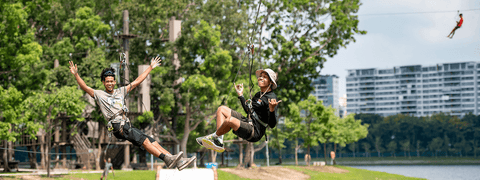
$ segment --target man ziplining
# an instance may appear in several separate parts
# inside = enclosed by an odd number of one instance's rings
[[[95,90],[86,85],[79,75],[77,65],[70,61],[69,60],[70,67],[70,71],[75,77],[77,82],[81,88],[83,90],[96,100],[104,117],[108,122],[107,127],[108,131],[114,135],[118,139],[127,140],[136,146],[146,150],[153,155],[163,160],[168,168],[176,167],[180,171],[182,170],[196,160],[195,156],[185,159],[185,161],[181,160],[183,153],[181,150],[176,156],[171,154],[161,146],[155,140],[138,129],[133,127],[132,126],[129,120],[126,116],[125,97],[129,92],[142,83],[151,71],[156,67],[160,65],[161,58],[157,57],[151,59],[151,65],[134,81],[126,86],[121,87],[117,89],[114,89],[116,83],[115,78],[115,69],[110,67],[103,70],[101,74],[101,80],[104,85],[106,90]]]
[[[461,14],[459,14],[460,20],[458,21],[457,22],[456,28],[455,26],[454,28],[451,32],[447,37],[451,38],[449,39],[453,38],[454,35],[456,30],[460,28],[461,28],[461,27],[463,23],[463,15]]]
[[[217,109],[216,116],[216,132],[206,136],[196,138],[197,143],[209,149],[212,149],[218,152],[224,152],[223,135],[233,129],[233,133],[239,137],[251,142],[258,142],[265,134],[267,126],[274,128],[277,123],[275,112],[277,108],[276,107],[281,100],[277,102],[277,97],[273,90],[277,88],[276,79],[276,75],[274,71],[270,69],[261,69],[256,71],[256,75],[261,91],[256,93],[251,102],[252,106],[247,106],[245,98],[243,96],[243,84],[234,85],[240,101],[245,112],[250,115],[252,120],[250,123],[248,118],[243,116],[238,112],[226,106],[221,106]]]

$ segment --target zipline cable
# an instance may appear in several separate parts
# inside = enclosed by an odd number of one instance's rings
[[[472,9],[462,10],[444,11],[435,11],[417,12],[410,12],[392,13],[380,13],[362,14],[356,14],[359,16],[374,16],[391,15],[403,15],[418,14],[422,14],[439,13],[448,13],[462,11],[462,12],[467,11],[479,11],[480,9],[480,8],[478,9]]]

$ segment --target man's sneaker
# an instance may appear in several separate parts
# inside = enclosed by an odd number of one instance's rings
[[[182,158],[178,161],[176,166],[179,171],[180,171],[187,167],[196,160],[196,156],[194,156],[190,158]]]
[[[174,155],[165,155],[164,161],[168,169],[172,168],[173,166],[177,164],[178,160],[179,161],[183,154],[183,151],[180,151],[178,154]]]
[[[211,149],[215,151],[220,153],[224,151],[224,147],[223,143],[218,140],[218,138],[215,138],[210,135],[211,136],[207,136],[203,138],[202,137],[202,141],[206,148]]]
[[[197,143],[202,146],[203,146],[202,139],[203,138],[205,137],[199,137],[197,138],[196,139]]]

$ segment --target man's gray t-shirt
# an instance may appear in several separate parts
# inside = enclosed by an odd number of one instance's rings
[[[124,98],[126,94],[126,87],[124,86],[113,90],[115,91],[111,94],[103,90],[94,90],[94,98],[99,106],[106,120],[110,120],[110,118],[118,113],[122,108],[124,104]]]

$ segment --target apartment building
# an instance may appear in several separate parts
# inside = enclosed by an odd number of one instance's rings
[[[420,65],[398,66],[387,69],[374,68],[364,69],[352,69],[348,70],[348,75],[346,79],[347,97],[347,113],[357,113],[378,114],[384,116],[394,115],[399,113],[420,116],[427,116],[437,113],[442,112],[461,117],[470,112],[475,114],[479,114],[477,102],[478,80],[480,73],[480,62],[459,62],[457,63],[444,63],[426,66]]]
[[[331,106],[337,109],[337,113],[338,115],[339,103],[339,77],[335,75],[322,75],[312,81],[312,85],[313,85],[315,89],[311,94],[313,94],[317,99],[318,100],[322,100],[325,107]]]

